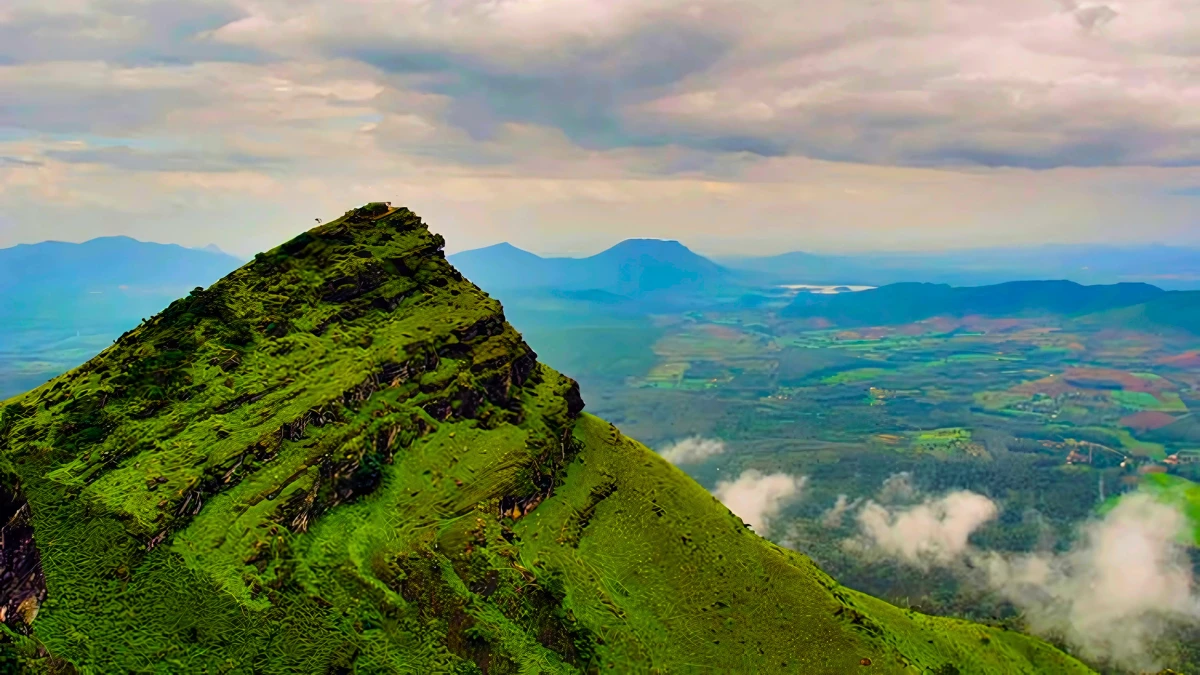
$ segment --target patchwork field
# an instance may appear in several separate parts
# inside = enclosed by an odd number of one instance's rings
[[[795,323],[764,320],[764,316],[706,313],[673,323],[651,347],[656,362],[643,375],[624,378],[623,387],[681,390],[728,402],[731,409],[751,400],[784,404],[781,410],[757,420],[730,421],[732,436],[763,434],[771,416],[794,414],[793,437],[841,441],[895,434],[901,446],[915,452],[946,453],[939,429],[1002,431],[1016,447],[1073,441],[1103,443],[1129,459],[1128,469],[1200,446],[1200,436],[1156,433],[1190,419],[1198,393],[1186,341],[1124,331],[1087,331],[1085,327],[1050,324],[1029,319],[940,319],[906,325],[855,330],[811,330]],[[848,420],[847,424],[806,425],[811,415]],[[666,442],[667,436],[650,427],[641,434],[649,442]]]

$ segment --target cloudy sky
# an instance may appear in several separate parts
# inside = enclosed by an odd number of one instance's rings
[[[0,3],[0,246],[50,239],[81,240],[110,233],[253,253],[368,200],[408,204],[447,237],[451,251],[506,241],[540,252],[591,252],[629,236],[675,237],[706,253],[962,247],[1031,242],[1144,241],[1200,243],[1200,0],[1133,0],[1109,5],[1060,0],[850,0],[835,2],[684,0],[5,0]]]

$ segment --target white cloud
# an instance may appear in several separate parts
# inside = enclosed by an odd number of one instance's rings
[[[808,479],[804,476],[795,476],[784,473],[765,474],[758,470],[750,469],[745,471],[735,480],[718,482],[713,493],[721,502],[759,534],[767,534],[772,520],[788,505],[798,500]]]
[[[849,548],[871,555],[887,557],[925,569],[935,565],[955,571],[969,582],[978,583],[1020,610],[1030,631],[1041,636],[1064,640],[1082,657],[1132,673],[1160,670],[1170,647],[1171,629],[1182,626],[1200,627],[1200,602],[1184,542],[1194,535],[1194,526],[1180,510],[1138,492],[1123,498],[1111,512],[1084,523],[1069,551],[1019,554],[980,550],[970,545],[969,536],[995,517],[999,508],[988,497],[961,490],[936,498],[927,497],[918,505],[886,507],[870,500],[858,510],[859,535],[845,543]]]
[[[917,496],[918,490],[914,484],[911,472],[899,472],[888,477],[882,484],[877,496],[879,502],[886,504],[909,502]]]
[[[850,501],[846,494],[839,494],[834,505],[828,510],[822,514],[821,519],[822,524],[829,528],[838,528],[842,526],[845,516],[856,509],[862,502],[862,498]]]
[[[852,541],[854,545],[879,552],[918,566],[948,563],[959,559],[967,549],[969,536],[980,527],[997,516],[999,511],[995,503],[986,497],[969,491],[957,491],[938,498],[929,498],[917,505],[890,509],[874,501],[867,501],[856,514],[861,537]]]
[[[725,452],[726,448],[725,443],[721,440],[694,436],[676,442],[663,449],[660,454],[666,460],[676,465],[700,463]]]
[[[1192,535],[1194,526],[1179,510],[1142,493],[1124,497],[1110,513],[1085,525],[1072,549],[1064,554],[1002,555],[994,552],[973,554],[972,563],[984,572],[989,586],[1021,610],[1032,632],[1064,639],[1088,659],[1106,661],[1129,671],[1157,671],[1163,666],[1160,650],[1174,625],[1200,625],[1200,600],[1193,577],[1191,563],[1180,541]]]

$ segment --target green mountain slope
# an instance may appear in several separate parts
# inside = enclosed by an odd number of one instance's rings
[[[409,211],[374,203],[285,243],[205,290],[198,289],[126,335],[91,362],[4,405],[0,414],[0,466],[6,519],[0,546],[0,587],[6,645],[0,658],[41,672],[281,673],[868,672],[1089,673],[1085,666],[1047,645],[1019,634],[906,612],[840,587],[805,558],[759,539],[700,486],[607,423],[584,414],[576,383],[540,364],[491,299],[461,277],[442,257],[442,240]]]

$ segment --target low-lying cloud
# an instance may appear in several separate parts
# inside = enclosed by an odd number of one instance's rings
[[[1161,666],[1157,648],[1174,626],[1200,623],[1200,597],[1196,591],[1190,561],[1180,539],[1192,531],[1187,517],[1176,508],[1141,493],[1128,496],[1101,519],[1084,524],[1075,545],[1065,554],[1038,553],[1019,556],[973,552],[970,563],[983,572],[987,585],[1022,611],[1032,632],[1057,637],[1073,645],[1081,656],[1128,670],[1158,670]]]
[[[887,504],[911,501],[917,496],[918,490],[914,484],[911,472],[901,472],[892,475],[885,479],[878,493],[877,498],[880,503]]]
[[[676,465],[700,463],[725,452],[726,448],[725,443],[718,439],[711,439],[695,436],[676,442],[662,450],[660,454],[664,459]]]
[[[856,499],[852,501],[844,494],[839,494],[833,507],[823,513],[821,517],[821,521],[826,527],[833,528],[837,528],[842,526],[846,515],[855,509],[862,503],[862,499]]]
[[[998,515],[999,509],[993,501],[982,495],[968,491],[956,491],[937,498],[930,498],[914,506],[890,509],[874,501],[866,502],[858,512],[857,519],[860,529],[860,538],[853,543],[892,556],[911,564],[922,566],[948,563],[961,558],[968,547],[968,539],[973,532]]]
[[[799,499],[808,480],[807,476],[795,476],[784,473],[765,474],[755,469],[745,470],[736,480],[718,482],[713,493],[721,502],[759,534],[764,534],[769,530],[772,520],[788,505]]]
[[[998,515],[1000,507],[988,497],[969,491],[956,491],[937,497],[926,497],[918,504],[887,506],[869,500],[857,510],[858,536],[845,542],[848,548],[927,569],[936,565],[959,573],[966,582],[979,584],[1020,610],[1031,633],[1065,641],[1081,657],[1127,671],[1159,670],[1172,628],[1200,625],[1200,604],[1185,543],[1195,527],[1181,511],[1144,494],[1127,495],[1112,510],[1083,524],[1069,551],[1017,554],[980,550],[969,543],[970,536]]]

